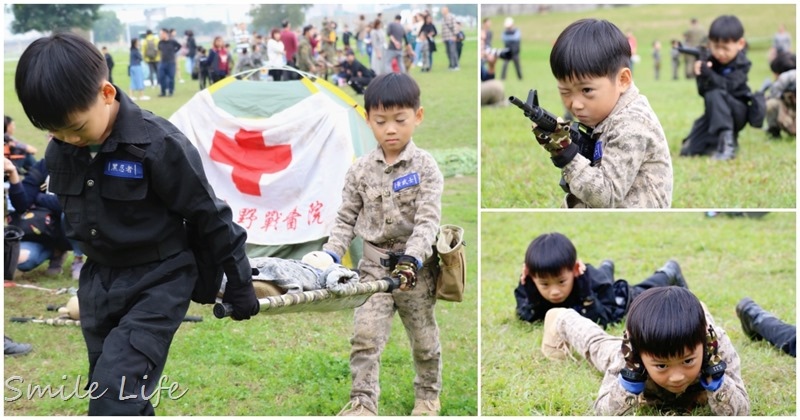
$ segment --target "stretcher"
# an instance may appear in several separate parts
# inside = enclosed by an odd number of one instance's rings
[[[354,308],[360,306],[374,293],[390,292],[400,287],[401,281],[398,277],[386,277],[380,280],[350,284],[341,290],[320,289],[304,291],[299,293],[288,293],[259,299],[260,309],[260,314],[271,315],[302,312],[328,312]],[[220,319],[230,316],[232,312],[232,305],[218,301],[213,308],[213,315]]]

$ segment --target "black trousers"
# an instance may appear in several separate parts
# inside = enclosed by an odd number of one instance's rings
[[[695,121],[687,138],[683,140],[683,144],[680,152],[681,156],[710,155],[716,151],[720,132],[726,130],[734,131],[734,139],[738,138],[738,132],[743,129],[747,122],[747,105],[742,101],[732,96],[726,91],[719,89],[714,89],[706,92],[704,96],[705,110],[703,115]]]
[[[82,331],[87,346],[89,362],[89,390],[95,387],[89,402],[88,415],[156,415],[149,397],[158,389],[171,342],[188,309],[192,291],[198,274],[193,252],[186,250],[164,260],[132,267],[114,268],[100,265],[88,259],[80,275],[78,295]],[[170,382],[180,383],[180,378],[170,378]]]
[[[364,88],[366,88],[373,78],[369,77],[359,77],[355,76],[349,78],[349,85],[355,90],[357,94],[364,94]]]
[[[656,272],[650,276],[640,283],[630,287],[630,294],[629,298],[631,302],[640,294],[649,289],[656,287],[662,287],[669,286],[669,277],[665,273],[661,272]]]
[[[513,61],[516,72],[519,80],[522,80],[520,60],[519,57],[519,53],[513,53],[511,60],[503,60],[503,65],[501,75],[501,81],[506,79],[507,68],[510,61]]]
[[[780,349],[793,357],[796,357],[796,326],[788,324],[773,316],[769,316],[764,318],[759,324],[753,327],[757,333],[774,346]]]

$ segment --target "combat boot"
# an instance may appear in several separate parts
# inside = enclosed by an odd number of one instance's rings
[[[614,281],[614,274],[615,266],[613,261],[609,259],[604,259],[601,263],[598,268],[600,270],[604,272],[608,275],[612,282]]]
[[[434,400],[415,400],[415,404],[414,408],[411,413],[412,416],[438,416],[441,409],[440,400],[438,398]]]
[[[338,416],[377,416],[377,413],[373,412],[362,405],[360,401],[355,398],[347,403],[337,415]]]
[[[678,263],[674,260],[668,260],[663,267],[657,270],[657,272],[661,272],[668,276],[668,284],[672,286],[676,286],[688,289],[688,285],[684,277],[683,277],[681,269]]]
[[[757,333],[756,328],[762,321],[766,317],[771,315],[765,311],[751,299],[748,297],[744,297],[736,306],[736,312],[737,316],[740,320],[743,331],[751,340],[762,340],[764,337]]]
[[[557,318],[570,308],[552,308],[545,314],[541,350],[545,357],[554,360],[565,360],[567,356],[571,356],[571,350],[568,343],[561,337],[557,330],[556,325]]]
[[[719,133],[717,151],[712,155],[712,159],[717,160],[730,160],[735,158],[737,145],[732,130],[724,130]]]
[[[32,344],[14,342],[12,339],[7,336],[4,336],[4,356],[18,356],[26,354],[32,351]]]

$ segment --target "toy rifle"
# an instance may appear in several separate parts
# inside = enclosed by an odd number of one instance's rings
[[[704,61],[708,61],[710,57],[710,54],[708,49],[702,46],[697,48],[685,47],[681,44],[679,44],[677,49],[679,53],[690,55],[694,57],[698,60]]]
[[[522,110],[525,117],[536,124],[539,129],[549,134],[567,130],[572,143],[578,145],[578,153],[590,161],[592,166],[600,166],[602,159],[602,152],[601,143],[592,137],[592,129],[578,122],[559,122],[556,116],[539,106],[537,91],[532,89],[529,92],[526,102],[522,102],[519,98],[512,96],[508,100]],[[562,175],[560,185],[565,192],[569,192],[569,187]]]

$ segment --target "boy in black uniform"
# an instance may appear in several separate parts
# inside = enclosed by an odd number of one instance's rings
[[[682,143],[680,156],[711,155],[714,160],[729,160],[734,158],[738,147],[738,134],[748,121],[748,105],[752,95],[747,83],[751,63],[745,54],[744,28],[737,17],[729,15],[719,17],[712,22],[708,36],[709,57],[703,57],[695,63],[694,72],[697,76],[698,93],[704,98],[705,108],[704,114],[694,122],[690,134]],[[759,119],[755,116],[751,121]]]
[[[519,284],[514,291],[517,304],[517,314],[520,319],[530,322],[543,320],[547,311],[552,308],[571,308],[583,316],[605,327],[618,322],[624,317],[633,299],[645,290],[655,287],[674,285],[686,288],[688,287],[677,262],[671,260],[644,281],[634,286],[629,286],[626,280],[614,280],[614,263],[605,259],[598,268],[583,263],[578,259],[575,247],[567,237],[560,233],[547,233],[539,236],[532,241],[526,252],[525,262]]]
[[[154,415],[153,405],[143,395],[151,395],[161,377],[172,338],[185,315],[199,274],[196,259],[189,247],[185,225],[192,225],[200,246],[207,247],[213,264],[225,271],[228,279],[224,300],[234,306],[234,319],[247,319],[260,309],[251,282],[251,268],[244,252],[246,232],[232,221],[231,209],[215,196],[207,181],[198,152],[176,128],[167,121],[139,108],[118,88],[107,81],[107,67],[102,55],[87,41],[72,33],[58,33],[34,41],[21,56],[16,71],[16,92],[31,123],[54,134],[46,152],[51,191],[58,195],[65,215],[66,236],[76,241],[89,259],[80,274],[79,291],[81,325],[89,355],[89,389],[95,389],[89,402],[88,415]]]

